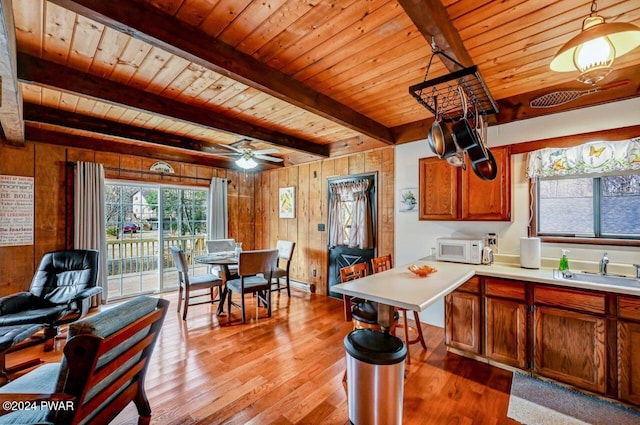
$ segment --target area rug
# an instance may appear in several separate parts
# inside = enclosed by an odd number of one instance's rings
[[[640,424],[640,411],[630,409],[550,383],[529,376],[514,372],[507,416],[525,425],[582,425],[586,424],[597,425],[636,425]]]

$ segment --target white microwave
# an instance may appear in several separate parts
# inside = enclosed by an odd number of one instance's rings
[[[482,260],[482,254],[484,247],[484,241],[481,239],[467,239],[445,238],[437,238],[436,260],[449,261],[454,262],[474,264],[481,264]]]

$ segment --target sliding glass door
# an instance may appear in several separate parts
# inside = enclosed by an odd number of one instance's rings
[[[168,290],[177,289],[177,275],[170,249],[173,245],[184,250],[194,275],[203,273],[207,268],[194,263],[193,257],[205,252],[206,224],[206,208],[207,190],[201,189],[125,183],[112,181],[107,183],[105,206],[107,243],[108,290],[107,299],[114,299]]]
[[[193,260],[195,256],[206,253],[205,241],[207,233],[206,222],[207,208],[206,204],[207,198],[207,190],[188,190],[176,188],[163,188],[161,192],[162,229],[161,235],[163,250],[163,273],[161,281],[162,289],[177,289],[177,279],[175,266],[170,251],[170,247],[177,247],[185,252],[190,271],[189,275],[197,275],[206,272],[207,267],[197,263]]]

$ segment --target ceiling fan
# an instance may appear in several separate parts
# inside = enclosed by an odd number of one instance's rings
[[[259,164],[254,160],[258,159],[273,162],[282,162],[283,159],[267,155],[270,154],[279,152],[278,149],[273,148],[257,150],[252,145],[250,140],[244,139],[230,145],[221,145],[221,147],[232,150],[234,152],[216,152],[216,155],[237,157],[236,164],[244,169],[250,169],[255,167]]]

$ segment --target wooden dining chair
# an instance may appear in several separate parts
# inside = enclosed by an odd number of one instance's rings
[[[267,307],[267,316],[271,318],[271,284],[273,272],[276,266],[278,255],[278,249],[264,250],[242,251],[239,256],[238,265],[238,278],[226,281],[228,310],[228,319],[231,320],[231,305],[241,309],[242,315],[242,324],[246,323],[245,293],[253,293],[257,295],[258,306],[262,303]],[[240,294],[241,298],[240,304],[232,301],[232,295],[234,292]]]
[[[278,240],[276,248],[278,250],[277,267],[273,272],[272,281],[273,286],[271,291],[280,291],[286,288],[287,294],[290,298],[290,270],[291,262],[296,243],[292,241]],[[283,261],[284,263],[284,268],[279,267]],[[284,283],[279,282],[281,278],[285,279]]]
[[[410,352],[408,348],[410,344],[412,344],[420,342],[425,351],[427,348],[422,331],[419,318],[419,315],[417,311],[413,311],[415,327],[408,326],[408,309],[398,307],[397,310],[401,312],[403,317],[403,323],[397,326],[402,328],[404,332],[404,340],[407,347],[407,364],[410,364]],[[392,256],[390,254],[377,257],[371,259],[372,269],[373,273],[379,273],[393,268]],[[415,333],[415,337],[412,339],[409,338],[409,332]]]
[[[177,308],[178,314],[180,311],[180,304],[183,303],[183,314],[182,319],[186,320],[189,306],[204,304],[211,304],[221,301],[222,286],[224,282],[221,278],[213,274],[208,274],[190,277],[187,263],[185,255],[183,251],[175,247],[170,248],[178,273],[179,295]],[[199,298],[209,296],[209,301],[190,302],[192,298]],[[199,292],[194,295],[190,292],[209,289],[208,294]],[[218,295],[214,298],[214,289],[217,289]]]
[[[378,306],[377,302],[365,300],[355,297],[351,297],[344,295],[345,320],[349,321],[353,321],[354,329],[369,328],[381,331],[381,327],[378,323]],[[340,269],[341,282],[347,282],[367,276],[369,269],[367,263],[357,263]],[[395,324],[399,316],[396,310],[394,320],[390,330],[393,332],[395,328]]]

